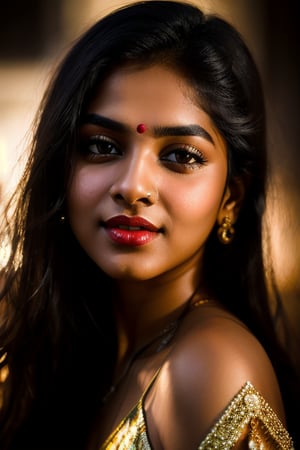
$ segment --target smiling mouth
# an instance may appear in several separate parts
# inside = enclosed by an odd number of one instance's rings
[[[115,244],[135,247],[144,245],[149,243],[157,237],[162,231],[162,229],[160,229],[147,220],[141,217],[130,217],[121,215],[113,217],[102,224],[106,231],[108,236]]]
[[[147,231],[156,232],[160,231],[159,228],[145,218],[138,216],[133,216],[119,215],[110,218],[102,224],[106,228],[116,228],[121,230],[134,231],[140,231],[144,230]]]

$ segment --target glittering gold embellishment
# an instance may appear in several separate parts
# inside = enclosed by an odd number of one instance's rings
[[[245,403],[248,407],[248,408],[253,410],[254,411],[259,411],[260,405],[259,399],[258,395],[254,394],[246,394],[244,398]]]
[[[143,397],[125,419],[120,424],[117,428],[107,440],[98,450],[152,450],[148,440],[145,421],[142,403]]]
[[[248,449],[253,450],[294,450],[293,443],[287,431],[275,413],[259,393],[255,389],[250,382],[247,382],[229,404],[224,413],[198,448],[198,450],[231,450],[245,431],[247,431],[248,441]],[[99,450],[151,450],[151,446],[148,438],[143,408],[144,395],[130,413],[120,424]],[[151,384],[154,382],[155,376]]]
[[[292,450],[294,449],[292,440],[279,418],[259,393],[255,389],[250,382],[247,382],[229,404],[224,413],[198,448],[198,450],[210,450],[214,449],[223,450],[228,450],[232,449],[244,432],[248,427],[248,448],[254,450],[272,449],[277,450]]]

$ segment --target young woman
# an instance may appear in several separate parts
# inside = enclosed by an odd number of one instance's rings
[[[11,244],[10,258],[2,273],[1,340],[1,363],[8,373],[3,384],[0,445],[2,450],[123,449],[153,449],[157,450],[270,448],[293,449],[288,395],[292,374],[273,319],[263,248],[262,234],[266,181],[265,123],[263,97],[258,73],[250,54],[236,30],[220,18],[208,16],[189,4],[166,1],[147,1],[124,7],[99,21],[79,39],[60,66],[41,107],[28,164],[15,197],[14,208],[4,232]]]

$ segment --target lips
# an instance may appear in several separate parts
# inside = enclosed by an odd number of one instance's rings
[[[113,217],[105,222],[104,226],[111,240],[121,245],[138,246],[144,245],[152,241],[157,236],[160,231],[157,227],[150,222],[143,218],[138,216],[132,217],[121,215]]]

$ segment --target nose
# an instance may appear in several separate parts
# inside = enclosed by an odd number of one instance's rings
[[[137,151],[127,155],[117,169],[117,175],[110,189],[110,195],[116,202],[120,202],[132,205],[139,203],[146,205],[150,205],[156,202],[158,198],[157,191],[155,184],[155,173],[153,173],[153,162],[151,156],[144,155],[143,152]]]

